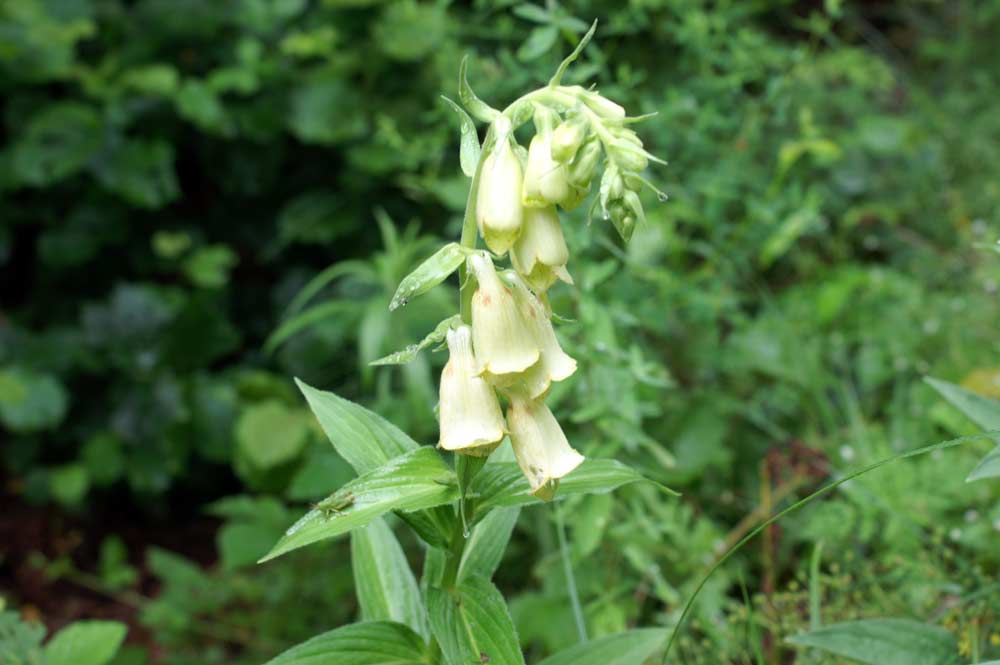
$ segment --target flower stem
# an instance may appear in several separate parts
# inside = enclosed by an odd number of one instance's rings
[[[561,557],[567,584],[567,588],[580,643],[586,643],[588,639],[585,621],[572,567],[565,531],[565,527],[560,504],[554,502],[553,509],[556,522],[557,532]]]

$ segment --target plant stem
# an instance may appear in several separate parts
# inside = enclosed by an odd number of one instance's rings
[[[567,584],[567,588],[580,643],[586,643],[588,639],[585,621],[581,605],[570,558],[570,554],[566,539],[565,528],[560,503],[554,503],[553,507],[556,523],[560,552]]]

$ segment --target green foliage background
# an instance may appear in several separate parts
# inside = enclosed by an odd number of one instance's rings
[[[386,307],[397,282],[441,240],[457,238],[468,182],[459,170],[457,118],[438,97],[455,92],[458,61],[470,55],[470,80],[480,96],[499,105],[542,83],[595,17],[602,23],[568,82],[592,83],[634,113],[658,113],[639,129],[651,151],[671,161],[652,175],[672,199],[646,202],[649,223],[622,249],[609,225],[574,212],[567,227],[577,288],[554,293],[555,310],[574,321],[559,328],[582,370],[553,397],[573,443],[590,457],[618,457],[686,494],[677,502],[642,487],[576,501],[567,508],[577,578],[592,634],[672,622],[696,577],[739,529],[740,519],[865,462],[975,429],[920,382],[928,373],[1000,397],[997,329],[1000,270],[993,246],[1000,230],[1000,60],[993,41],[1000,28],[1000,1],[582,0],[549,3],[343,0],[19,0],[0,4],[0,300],[0,458],[14,506],[50,504],[84,524],[114,506],[148,530],[217,517],[218,563],[206,568],[162,549],[127,548],[97,526],[83,537],[101,541],[99,584],[111,596],[135,587],[133,566],[164,583],[138,619],[175,662],[258,662],[281,647],[352,618],[351,580],[343,543],[255,569],[252,564],[303,505],[346,482],[351,472],[324,441],[289,376],[368,404],[423,442],[435,441],[436,375],[442,356],[425,352],[404,369],[370,368],[367,362],[416,341],[456,308],[454,284],[391,314]],[[987,594],[941,609],[988,584],[1000,563],[996,483],[961,481],[983,450],[967,450],[877,473],[794,516],[712,584],[681,647],[690,662],[736,662],[757,650],[770,660],[788,648],[779,639],[808,625],[806,578],[812,548],[823,540],[824,612],[832,619],[891,615],[948,622],[968,649],[990,649],[1000,603]],[[536,658],[575,640],[549,509],[526,510],[499,576],[528,653]],[[280,328],[300,287],[330,264],[335,278],[298,311],[314,308],[302,328]],[[328,579],[319,590],[300,571],[319,566]],[[740,580],[747,586],[754,612],[741,600]],[[804,650],[796,662],[821,662]]]

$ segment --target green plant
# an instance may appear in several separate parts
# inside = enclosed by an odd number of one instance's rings
[[[556,207],[574,208],[584,200],[602,160],[599,194],[592,205],[627,241],[645,216],[637,192],[647,181],[640,175],[650,160],[622,108],[593,90],[561,84],[562,75],[592,38],[596,22],[546,86],[522,96],[501,112],[490,107],[471,92],[463,65],[459,76],[461,102],[476,119],[490,124],[481,145],[472,119],[453,102],[462,123],[462,170],[472,179],[460,242],[445,245],[401,281],[388,308],[401,308],[459,271],[460,313],[441,322],[422,342],[374,363],[409,363],[421,349],[446,339],[450,357],[441,374],[438,449],[454,453],[453,466],[432,448],[424,447],[379,416],[349,401],[298,383],[336,450],[359,474],[293,524],[262,561],[344,533],[351,533],[355,583],[363,621],[321,635],[271,660],[276,665],[321,658],[342,663],[524,663],[524,657],[502,594],[491,582],[521,505],[576,494],[603,493],[643,478],[615,460],[587,460],[570,445],[544,400],[552,385],[576,372],[576,361],[562,350],[551,323],[553,314],[545,294],[557,279],[573,283],[567,265],[569,258]],[[653,630],[600,639],[581,650],[554,655],[549,662],[639,662],[658,647],[663,633]],[[392,511],[413,528],[429,547],[419,584],[383,516]],[[514,132],[531,119],[535,130],[526,153],[517,143]],[[509,253],[513,269],[497,272],[492,261]],[[476,250],[477,231],[490,251]],[[587,633],[578,612],[578,628],[584,641]],[[567,558],[567,581],[574,578]],[[502,413],[498,391],[508,406]]]

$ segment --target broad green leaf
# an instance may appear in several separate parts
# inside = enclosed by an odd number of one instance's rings
[[[523,665],[524,661],[512,620],[502,595],[492,583],[481,577],[470,577],[459,583],[455,588],[446,590],[433,587],[427,590],[427,607],[432,629],[449,665],[472,665],[476,663],[489,663],[493,665]]]
[[[460,163],[463,173],[470,178],[474,176],[480,156],[481,148],[477,131],[474,123],[467,113],[458,105],[448,97],[442,95],[443,98],[459,116],[460,124]]]
[[[301,408],[293,409],[276,400],[268,400],[246,407],[236,423],[235,434],[238,444],[251,463],[258,469],[269,469],[294,460],[304,448],[308,440],[309,426],[307,413]]]
[[[60,424],[65,416],[68,406],[68,396],[62,384],[53,376],[19,368],[2,368],[0,372],[0,422],[11,431],[18,433],[32,432],[52,428]]]
[[[0,603],[0,663],[7,665],[8,662],[17,665],[43,665],[44,659],[41,643],[46,633],[46,627],[40,622],[31,622],[23,620],[19,613],[12,611],[5,611]]]
[[[409,513],[398,512],[397,515],[409,526],[428,544],[435,548],[448,548],[451,536],[454,532],[456,518],[454,510],[451,506],[442,505],[433,508]]]
[[[103,124],[98,112],[88,106],[72,102],[54,104],[43,109],[32,117],[19,141],[12,147],[12,166],[21,182],[35,186],[47,186],[76,173],[90,160],[100,147]]]
[[[995,478],[1000,477],[1000,447],[985,456],[969,474],[966,479],[969,482],[990,478]]]
[[[433,661],[422,638],[405,625],[387,622],[367,622],[348,625],[319,635],[286,651],[270,661],[265,665],[430,665]]]
[[[560,652],[541,661],[538,665],[640,665],[663,644],[666,638],[666,630],[649,628],[633,630],[588,641]]]
[[[473,91],[467,80],[467,75],[468,57],[466,56],[461,60],[459,75],[459,98],[462,104],[469,112],[473,117],[482,122],[491,122],[501,113],[481,100]]]
[[[928,377],[924,380],[950,403],[957,408],[984,430],[1000,430],[1000,401],[988,398],[951,383]]]
[[[331,538],[367,524],[372,520],[392,510],[414,511],[447,503],[457,498],[456,476],[432,447],[421,447],[394,458],[381,466],[365,473],[349,483],[311,510],[293,525],[261,561],[267,561],[287,552],[312,543]]]
[[[448,331],[461,323],[461,315],[455,315],[442,321],[426,336],[419,343],[408,346],[404,349],[373,361],[369,364],[376,366],[405,364],[411,362],[421,350],[427,347],[444,341]]]
[[[956,665],[959,661],[956,639],[950,632],[940,627],[909,620],[897,619],[872,619],[831,625],[812,632],[788,638],[789,642],[798,646],[812,647],[868,665]]]
[[[431,637],[426,614],[419,588],[402,549],[393,532],[383,519],[375,519],[366,527],[354,530],[351,535],[351,558],[357,596],[363,621],[393,621],[407,625],[425,639]]]
[[[949,402],[980,427],[989,431],[1000,430],[1000,401],[983,396],[951,383],[928,377],[924,380]],[[966,478],[967,482],[991,478],[1000,477],[1000,449],[999,447],[982,459]],[[993,437],[994,441],[1000,444],[1000,437]]]
[[[555,43],[559,35],[558,28],[554,25],[545,25],[534,28],[526,39],[518,49],[516,54],[519,60],[525,62],[533,60],[549,52]]]
[[[499,565],[512,532],[520,513],[520,507],[504,507],[492,511],[475,526],[466,542],[457,577],[462,580],[472,576],[480,576],[487,579],[491,578]]]
[[[173,147],[169,142],[162,140],[124,139],[119,138],[91,164],[94,175],[103,186],[137,207],[156,210],[180,195],[180,187],[175,170]]]
[[[401,281],[392,298],[389,307],[390,311],[406,305],[412,298],[423,294],[446,279],[460,266],[464,263],[468,255],[469,250],[454,242],[445,245],[422,263]]]
[[[418,444],[396,427],[378,415],[357,404],[329,392],[320,391],[297,379],[295,380],[324,431],[339,454],[360,474],[369,472],[404,453],[419,448]]]
[[[477,512],[481,513],[497,506],[513,506],[536,502],[537,498],[531,494],[529,484],[517,464],[511,463],[488,464],[474,479],[470,493],[477,498]],[[641,481],[650,482],[635,470],[615,460],[599,459],[587,459],[575,470],[561,480],[555,498],[575,494],[604,493],[630,483]],[[671,493],[676,494],[667,488],[662,489]]]
[[[121,645],[128,631],[124,624],[113,621],[95,621],[79,621],[71,624],[54,635],[44,648],[46,665],[104,665],[112,659]]]

